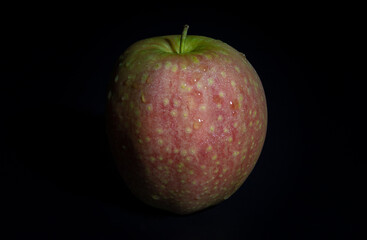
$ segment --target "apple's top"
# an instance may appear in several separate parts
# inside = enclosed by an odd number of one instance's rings
[[[238,53],[235,49],[230,46],[222,41],[203,36],[191,35],[186,36],[184,45],[181,45],[182,35],[168,35],[166,36],[153,37],[147,39],[141,40],[135,43],[128,48],[125,53],[129,53],[137,51],[159,51],[163,53],[174,54],[183,54],[204,52],[208,50],[211,51],[235,52]]]

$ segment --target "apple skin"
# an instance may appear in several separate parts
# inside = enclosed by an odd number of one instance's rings
[[[201,36],[187,36],[182,53],[180,53],[180,35],[171,35],[142,40],[130,46],[120,58],[117,69],[108,93],[107,114],[107,130],[111,147],[118,169],[127,185],[134,195],[147,204],[179,214],[189,214],[214,205],[230,197],[244,182],[252,170],[259,157],[265,140],[267,125],[267,111],[265,95],[259,76],[243,54],[221,41]]]

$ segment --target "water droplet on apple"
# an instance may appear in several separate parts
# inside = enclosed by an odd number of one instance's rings
[[[193,125],[193,128],[197,130],[198,129],[202,126],[203,122],[203,121],[204,120],[199,118],[197,122],[196,120]]]

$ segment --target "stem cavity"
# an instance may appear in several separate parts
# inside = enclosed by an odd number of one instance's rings
[[[180,45],[179,52],[181,55],[184,51],[185,41],[187,36],[187,32],[189,27],[189,25],[185,25],[181,36]]]

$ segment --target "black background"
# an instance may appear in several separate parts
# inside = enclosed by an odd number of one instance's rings
[[[363,175],[367,166],[358,150],[362,147],[363,107],[358,104],[362,102],[363,77],[359,75],[363,28],[362,19],[357,6],[328,6],[323,8],[317,5],[249,6],[230,5],[226,8],[204,5],[187,6],[183,3],[164,7],[101,6],[99,2],[96,6],[33,5],[12,7],[2,19],[2,36],[1,105],[1,163],[1,198],[5,200],[1,206],[2,234],[21,239],[43,238],[50,239],[251,239],[362,239],[365,184]],[[107,85],[118,57],[128,46],[140,39],[161,35],[180,34],[185,23],[190,25],[189,34],[206,36],[222,40],[245,54],[257,71],[263,83],[267,98],[269,117],[268,133],[262,154],[256,167],[240,190],[222,204],[188,216],[178,216],[148,207],[135,199],[126,189],[115,169],[107,145],[104,126],[104,114],[107,92]]]

